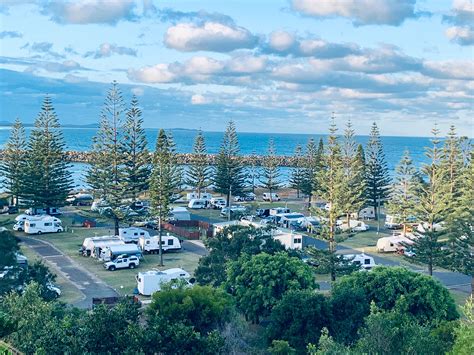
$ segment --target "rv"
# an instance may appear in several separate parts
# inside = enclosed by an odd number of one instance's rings
[[[347,260],[351,260],[351,264],[352,263],[356,265],[359,265],[361,269],[368,270],[369,270],[376,266],[375,262],[373,258],[373,257],[366,255],[363,252],[362,254],[358,254],[354,255],[355,254],[348,254],[343,257]]]
[[[200,199],[211,200],[212,198],[212,194],[210,193],[201,192],[200,195],[196,192],[186,193],[186,200],[189,201],[193,200],[194,199]]]
[[[52,216],[59,215],[61,214],[60,209],[56,207],[41,208],[37,208],[31,207],[33,208],[28,208],[24,213],[30,216],[39,215],[48,215]]]
[[[280,241],[281,244],[285,246],[285,249],[291,249],[302,250],[303,246],[303,235],[299,234],[289,233],[278,230],[272,233],[273,240],[274,239]]]
[[[205,199],[191,199],[188,204],[188,208],[193,209],[204,209],[208,207],[209,201]]]
[[[383,237],[378,239],[376,245],[378,253],[379,252],[394,252],[405,249],[405,245],[412,245],[413,243],[414,242],[410,239],[406,237],[399,235],[400,236]]]
[[[172,221],[190,221],[191,219],[191,215],[189,211],[184,207],[175,207],[170,211],[170,215],[169,220]]]
[[[138,228],[134,227],[130,227],[126,228],[119,228],[119,238],[126,243],[138,243],[140,237],[142,236],[146,238],[149,238],[150,236],[149,232],[143,229]]]
[[[370,220],[375,218],[375,211],[373,206],[369,206],[364,208],[359,211],[357,217],[354,219],[361,219]]]
[[[159,252],[159,236],[154,236],[149,238],[141,237],[139,239],[138,245],[143,253],[150,253],[154,254]],[[176,237],[168,234],[161,237],[161,241],[162,247],[163,252],[171,250],[181,250],[181,241]]]
[[[162,284],[175,280],[181,279],[184,280],[188,280],[189,285],[191,285],[192,279],[190,281],[190,274],[184,270],[179,268],[174,268],[161,271],[157,270],[153,270],[145,272],[140,272],[136,277],[137,283],[137,287],[139,294],[146,296],[150,296],[154,293],[160,291]]]
[[[119,256],[123,255],[140,257],[143,255],[137,245],[133,244],[125,244],[123,245],[111,245],[107,246],[101,250],[100,255],[100,259],[104,261],[108,261],[113,260]]]
[[[61,220],[55,217],[49,216],[39,216],[33,217],[25,220],[24,225],[24,229],[25,233],[30,234],[55,233],[63,232],[63,228],[61,222]]]
[[[280,201],[280,197],[275,193],[263,193],[262,197],[263,201]]]
[[[116,236],[102,236],[100,237],[93,237],[85,238],[83,242],[82,246],[80,250],[81,255],[85,256],[89,256],[100,255],[100,249],[104,248],[111,245],[122,245],[126,244]]]

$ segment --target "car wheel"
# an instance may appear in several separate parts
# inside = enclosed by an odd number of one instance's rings
[[[135,267],[135,263],[134,265],[133,263],[129,265],[130,270],[131,269],[134,269]]]
[[[59,229],[55,232],[60,233],[62,231]]]
[[[40,235],[43,233],[40,231],[38,231],[37,234]]]
[[[114,266],[110,266],[109,269],[111,271],[115,271],[116,267]]]

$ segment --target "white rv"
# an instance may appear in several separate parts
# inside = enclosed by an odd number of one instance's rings
[[[119,256],[123,255],[130,256],[135,256],[139,258],[143,255],[137,245],[133,244],[124,244],[122,245],[111,245],[107,246],[101,250],[100,255],[100,259],[104,261],[108,261],[113,260]]]
[[[378,253],[379,252],[395,252],[399,250],[405,249],[405,248],[404,244],[409,245],[413,244],[413,241],[410,239],[401,235],[397,236],[395,236],[379,238],[377,241],[377,245],[376,245]]]
[[[140,237],[138,244],[139,247],[143,253],[159,253],[159,236],[154,236],[149,238]],[[163,252],[171,250],[181,250],[181,241],[176,237],[168,234],[162,236],[161,239],[162,248]]]
[[[195,209],[202,209],[207,208],[209,201],[205,199],[191,199],[188,204],[188,208]]]
[[[362,209],[358,212],[358,216],[354,219],[360,218],[358,219],[374,219],[375,217],[375,211],[373,206],[369,206]]]
[[[385,227],[389,229],[400,229],[402,226],[400,222],[400,218],[398,216],[390,215],[386,215],[385,222]]]
[[[30,234],[55,233],[63,232],[63,228],[60,219],[47,215],[43,216],[39,216],[33,217],[26,219],[24,225],[24,229],[25,233]]]
[[[169,220],[172,221],[187,221],[191,220],[191,215],[189,211],[184,207],[176,207],[171,210]]]
[[[138,292],[142,295],[147,296],[151,296],[155,292],[160,291],[162,284],[175,280],[179,279],[188,280],[190,279],[190,274],[184,270],[179,268],[174,268],[161,271],[157,270],[153,270],[145,272],[141,272],[136,276]],[[191,285],[191,283],[187,282]]]
[[[187,201],[191,201],[193,199],[203,199],[208,200],[212,199],[212,195],[211,193],[201,192],[200,195],[196,192],[186,193],[186,199]]]
[[[143,229],[135,227],[129,227],[127,228],[119,228],[119,238],[126,243],[138,243],[140,237],[142,236],[146,238],[149,238],[150,236],[149,232]]]
[[[354,264],[359,265],[361,269],[368,270],[369,270],[376,266],[375,262],[373,257],[366,255],[363,252],[362,254],[358,254],[354,255],[355,254],[350,254],[344,255],[344,258],[349,260],[352,259],[351,262]]]

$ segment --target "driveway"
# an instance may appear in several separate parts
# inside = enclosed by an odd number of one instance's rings
[[[51,244],[45,241],[30,237],[20,237],[21,241],[37,253],[46,261],[54,265],[58,271],[76,287],[83,295],[83,298],[72,305],[81,308],[91,308],[92,304],[92,298],[97,297],[112,297],[119,296],[117,292],[75,262]]]

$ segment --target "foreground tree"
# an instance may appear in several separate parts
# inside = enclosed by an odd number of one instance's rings
[[[63,206],[65,203],[73,184],[70,170],[70,165],[67,161],[64,151],[65,143],[55,111],[50,97],[46,96],[43,101],[42,107],[35,122],[35,126],[30,135],[26,157],[26,169],[27,173],[24,182],[25,197],[31,207],[41,207],[46,208]]]
[[[304,263],[297,257],[290,257],[287,253],[279,252],[274,255],[270,255],[266,253],[261,253],[254,256],[244,255],[236,261],[229,263],[228,270],[228,277],[225,286],[228,292],[233,295],[237,306],[246,318],[253,322],[258,323],[261,317],[265,317],[269,315],[272,309],[287,291],[294,290],[314,289],[316,286],[313,273],[310,267]]]
[[[302,190],[304,182],[304,164],[303,151],[301,145],[298,144],[295,149],[294,156],[293,155],[294,162],[294,166],[291,173],[290,181],[290,187],[296,190],[297,198],[300,198],[300,193]]]
[[[142,113],[137,98],[133,96],[129,107],[126,112],[126,118],[123,127],[123,140],[122,151],[124,163],[124,184],[125,194],[130,197],[135,202],[139,195],[148,189],[148,184],[150,173],[150,155],[147,146],[147,142],[143,125]]]
[[[170,210],[171,196],[174,190],[178,188],[181,182],[182,175],[181,170],[177,164],[175,150],[175,146],[172,137],[166,133],[162,128],[159,132],[153,157],[153,166],[150,183],[150,192],[152,211],[153,215],[157,217],[158,221],[159,239],[159,243],[160,265],[163,266],[163,252],[161,243],[162,233],[162,225],[168,217]]]
[[[202,190],[206,189],[210,185],[211,181],[210,182],[211,169],[208,162],[205,141],[202,131],[199,131],[196,136],[193,148],[193,161],[189,168],[187,172],[187,184],[197,191],[198,195],[200,199]]]
[[[462,308],[464,316],[460,323],[455,331],[455,340],[454,345],[449,354],[452,355],[468,355],[474,353],[474,300],[472,294],[471,297],[467,299],[466,304]]]
[[[10,205],[18,204],[20,195],[24,192],[25,187],[26,169],[25,171],[26,159],[26,151],[27,147],[24,127],[20,120],[17,118],[14,123],[8,140],[5,145],[3,151],[3,159],[0,163],[0,172],[3,176],[3,188],[11,197]]]
[[[225,132],[219,153],[217,157],[214,178],[215,191],[226,196],[227,206],[229,206],[231,194],[236,195],[242,195],[244,192],[245,177],[244,170],[241,160],[238,155],[240,151],[238,141],[235,125],[233,121],[229,121],[228,125]]]
[[[366,170],[367,192],[367,198],[375,212],[375,219],[378,220],[380,212],[378,207],[383,204],[389,193],[389,189],[390,179],[380,136],[379,130],[375,122],[374,122],[372,126],[368,143],[366,149]]]
[[[270,204],[273,200],[272,193],[276,191],[280,188],[280,176],[277,157],[276,156],[275,147],[273,139],[270,139],[268,148],[267,155],[264,159],[263,166],[263,170],[261,178],[262,187],[269,191],[270,197]]]

